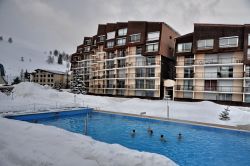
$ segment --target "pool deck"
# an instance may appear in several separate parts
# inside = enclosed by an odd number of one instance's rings
[[[128,116],[140,117],[153,119],[165,121],[181,123],[195,125],[211,127],[226,129],[230,130],[234,130],[246,132],[250,132],[250,124],[248,125],[246,125],[231,126],[216,124],[200,122],[193,121],[183,120],[168,118],[157,117],[155,116],[141,115],[135,114],[125,113],[110,111],[99,110],[95,110],[96,112],[100,112],[112,114],[116,114]]]

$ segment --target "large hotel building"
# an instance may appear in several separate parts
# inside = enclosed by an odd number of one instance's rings
[[[175,50],[176,62],[176,72],[175,95],[175,99],[202,100],[227,101],[238,103],[250,103],[250,25],[239,25],[205,24],[194,24],[194,33],[187,34],[176,38]]]
[[[124,22],[101,24],[98,26],[97,35],[90,37],[84,37],[83,44],[79,45],[76,52],[72,55],[71,62],[71,69],[74,74],[80,74],[85,82],[86,89],[88,94],[95,94],[100,95],[142,97],[157,98],[159,99],[164,97],[164,80],[173,80],[175,76],[175,60],[173,57],[175,44],[175,38],[179,36],[177,32],[165,23],[161,22],[130,21],[128,22]]]

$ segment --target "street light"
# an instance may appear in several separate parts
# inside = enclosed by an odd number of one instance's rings
[[[168,101],[167,102],[167,117],[169,120],[169,105],[168,100],[170,100],[170,95],[165,95],[164,100]]]

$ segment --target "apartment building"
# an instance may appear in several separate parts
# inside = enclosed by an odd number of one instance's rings
[[[176,72],[175,99],[184,100],[210,100],[240,104],[250,103],[250,25],[235,25],[213,24],[194,24],[194,32],[181,36],[176,39],[175,49],[176,63]]]
[[[40,69],[36,69],[35,72],[31,73],[31,82],[33,82],[37,83],[41,85],[47,85],[57,89],[66,88],[68,82],[69,85],[70,75],[67,75],[67,73],[59,71],[50,70]]]
[[[76,53],[72,54],[71,63],[71,69],[75,75],[77,73],[82,75],[86,87],[89,94],[119,96],[162,98],[164,94],[163,82],[167,79],[174,79],[175,72],[174,69],[175,61],[173,57],[174,49],[174,39],[180,35],[168,25],[162,22],[128,21],[130,22],[122,22],[102,24],[98,25],[97,34],[91,37],[85,37],[83,43],[77,47]]]

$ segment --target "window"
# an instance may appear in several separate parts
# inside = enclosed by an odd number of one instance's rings
[[[136,47],[136,55],[137,55],[142,53],[142,47]]]
[[[89,52],[90,50],[90,46],[86,46],[88,47],[84,47],[84,52]]]
[[[137,33],[139,34],[134,34],[130,35],[129,42],[140,42],[141,37],[141,33]]]
[[[155,89],[155,80],[146,80],[146,89]]]
[[[90,40],[86,40],[85,43],[87,45],[91,45],[91,40],[89,39]]]
[[[118,36],[123,36],[127,35],[127,28],[123,28],[125,29],[119,29],[118,32]]]
[[[143,68],[136,68],[136,77],[145,77],[145,69]]]
[[[184,83],[183,90],[193,90],[193,80],[184,80]]]
[[[104,42],[105,39],[105,35],[101,35],[100,37],[99,35],[99,42]]]
[[[115,53],[113,52],[107,52],[106,57],[106,59],[113,59],[115,57]]]
[[[149,32],[147,35],[147,41],[158,40],[159,40],[160,34],[160,32],[158,31],[154,32]]]
[[[121,60],[117,60],[118,64],[118,67],[125,67],[125,59],[119,59]]]
[[[126,55],[126,51],[124,50],[118,50],[117,52],[117,56],[120,57],[125,57]]]
[[[250,46],[250,34],[248,34],[248,46]]]
[[[232,94],[219,94],[219,100],[226,101],[232,101]]]
[[[248,48],[247,53],[247,59],[250,60],[250,48]]]
[[[216,91],[217,89],[217,80],[205,80],[205,91]]]
[[[177,46],[177,52],[191,52],[192,45],[191,41],[190,43],[179,43]]]
[[[111,41],[107,42],[107,48],[113,48],[114,44],[114,41]]]
[[[194,73],[193,68],[184,68],[184,78],[193,78]]]
[[[144,66],[145,64],[145,57],[143,56],[139,56],[137,57],[136,58],[136,66]]]
[[[146,65],[155,65],[156,64],[155,61],[155,57],[147,57],[146,60]]]
[[[158,43],[150,43],[152,44],[147,44],[146,47],[146,52],[154,52],[158,51]]]
[[[155,68],[146,68],[146,77],[155,77]]]
[[[198,50],[207,49],[212,49],[214,44],[214,39],[207,39],[205,40],[198,40],[197,43],[197,48]]]
[[[238,36],[234,36],[230,37],[221,37],[219,40],[219,46],[220,48],[233,47],[238,47]]]
[[[217,72],[218,78],[225,78],[229,77],[232,78],[233,76],[233,67],[231,66],[220,66],[222,67],[218,67],[218,74]]]
[[[250,77],[250,66],[246,66],[245,73],[245,77]],[[250,87],[250,86],[249,85],[249,87]]]
[[[120,45],[125,45],[126,43],[126,38],[118,38],[117,41],[117,45],[122,46]]]
[[[115,31],[111,32],[108,32],[107,35],[107,40],[115,38]]]
[[[144,80],[139,79],[139,81],[137,78],[136,83],[136,89],[144,89]]]

